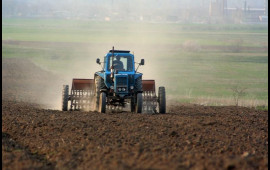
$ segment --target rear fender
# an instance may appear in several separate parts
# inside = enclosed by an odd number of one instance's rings
[[[142,77],[143,74],[141,73],[136,73],[135,75],[134,73],[134,78],[135,80],[140,77]]]
[[[95,73],[95,77],[98,76],[103,77],[101,78],[105,79],[105,73],[97,72]]]
[[[108,91],[107,89],[106,89],[101,89],[100,92],[105,92],[107,95]]]

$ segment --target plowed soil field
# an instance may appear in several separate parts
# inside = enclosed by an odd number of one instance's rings
[[[252,108],[236,107],[229,106],[225,107],[216,107],[168,103],[167,114],[137,114],[126,112],[100,114],[96,112],[64,112],[57,110],[46,109],[46,104],[51,104],[40,97],[48,95],[56,98],[49,89],[51,82],[57,80],[54,75],[41,69],[28,61],[17,59],[3,59],[2,64],[2,161],[2,169],[268,169],[268,112],[256,110]]]

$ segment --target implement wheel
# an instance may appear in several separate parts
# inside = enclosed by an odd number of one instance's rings
[[[134,96],[131,100],[130,105],[131,112],[134,112],[136,107],[135,102],[135,98]]]
[[[143,104],[142,93],[138,93],[137,95],[137,99],[135,111],[137,113],[142,113],[142,106]]]
[[[158,97],[159,109],[159,113],[165,114],[166,112],[166,96],[165,87],[159,87]]]
[[[68,100],[69,94],[68,96],[69,86],[67,85],[63,85],[62,96],[62,111],[67,111],[68,109]]]
[[[105,113],[106,111],[106,94],[107,93],[103,92],[100,94],[99,109],[100,114],[101,113]]]

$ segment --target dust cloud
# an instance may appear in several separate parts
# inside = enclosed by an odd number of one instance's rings
[[[145,65],[138,68],[138,72],[143,73],[143,79],[152,79],[156,81],[156,89],[157,91],[159,86],[165,86],[171,82],[166,81],[166,77],[164,77],[162,73],[164,70],[162,64],[166,65],[166,62],[161,64],[160,60],[160,56],[167,56],[164,54],[160,53],[162,44],[161,46],[160,44],[157,51],[154,44],[124,43],[129,41],[129,37],[135,37],[133,36],[143,37],[147,42],[147,38],[144,32],[148,32],[152,30],[139,30],[135,28],[129,27],[126,25],[128,29],[128,35],[121,39],[121,41],[108,38],[108,43],[96,44],[86,43],[82,45],[81,43],[72,43],[72,48],[83,52],[78,55],[75,55],[68,59],[61,55],[60,58],[49,57],[45,59],[46,63],[56,64],[61,65],[61,62],[67,63],[61,69],[55,68],[51,69],[50,64],[44,64],[41,62],[32,61],[29,59],[4,59],[2,63],[3,69],[2,67],[3,75],[2,73],[3,87],[2,92],[6,95],[2,98],[7,99],[36,103],[42,105],[42,107],[52,109],[61,109],[62,91],[63,85],[69,85],[69,92],[72,85],[72,78],[94,79],[94,73],[101,70],[103,63],[99,66],[96,62],[96,58],[100,58],[102,62],[107,52],[114,46],[117,50],[130,50],[135,56],[135,61],[139,63],[141,59],[145,59]],[[53,43],[55,44],[49,47],[51,50],[60,46],[64,49],[69,49],[70,44]],[[16,96],[9,96],[9,91],[15,91]],[[41,48],[45,45],[37,43],[34,45]],[[158,32],[159,35],[164,33]],[[136,69],[138,65],[136,63]]]
[[[48,108],[59,108],[59,104],[57,103],[61,97],[61,90],[58,89],[58,86],[64,81],[56,75],[50,72],[43,70],[32,62],[26,59],[11,58],[9,59],[3,59],[2,64],[2,99],[7,100],[27,102],[39,104],[43,107]]]

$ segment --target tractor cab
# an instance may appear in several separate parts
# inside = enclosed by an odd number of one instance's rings
[[[117,72],[124,72],[128,74],[127,72],[130,72],[130,74],[134,74],[134,55],[133,55],[129,53],[114,53],[114,56],[111,52],[106,55],[104,60],[105,62],[105,71],[108,72],[114,71]]]

